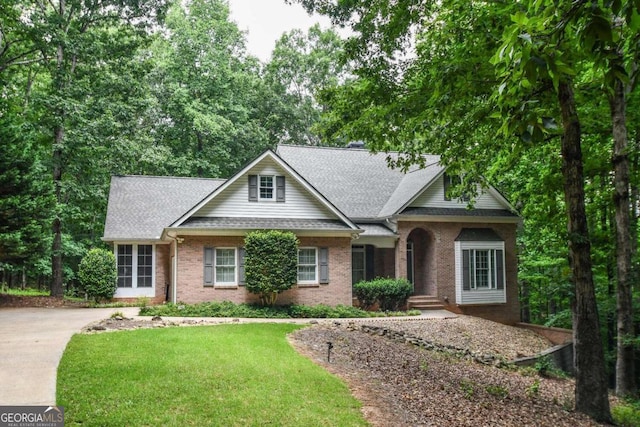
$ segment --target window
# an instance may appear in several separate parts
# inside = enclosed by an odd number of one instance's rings
[[[274,176],[259,176],[259,196],[260,200],[273,200],[274,196]]]
[[[244,248],[229,248],[222,247],[218,248],[210,247],[204,247],[204,271],[203,278],[204,286],[235,286],[244,284]]]
[[[465,290],[480,289],[498,289],[502,282],[502,271],[498,271],[497,265],[502,264],[502,260],[498,261],[498,255],[502,258],[502,251],[491,249],[471,249],[467,250],[463,250],[463,267],[466,279]],[[464,260],[468,260],[468,268],[464,268],[465,262]]]
[[[248,175],[248,200],[251,202],[268,201],[285,202],[285,176],[265,175]]]
[[[298,252],[298,283],[317,283],[317,253],[316,248],[300,248]]]
[[[443,176],[444,196],[444,200],[451,201],[452,199],[450,195],[451,187],[462,186],[462,177],[458,175],[453,176],[446,173]],[[463,190],[462,194],[459,196],[458,200],[465,202],[470,201],[472,195],[467,191]]]
[[[154,284],[154,250],[153,245],[121,244],[116,245],[117,275],[117,287],[122,289],[153,288]]]
[[[235,276],[236,270],[236,252],[235,248],[216,248],[215,253],[215,284],[236,284],[236,280]]]

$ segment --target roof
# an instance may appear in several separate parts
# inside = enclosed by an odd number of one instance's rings
[[[163,229],[173,222],[201,200],[225,182],[225,180],[217,179],[141,176],[112,176],[107,213],[103,240],[114,240],[131,239],[142,240],[147,239],[152,240],[159,239]]]
[[[369,150],[304,146],[280,145],[277,150],[277,154],[349,217],[353,219],[369,219],[393,215],[445,169],[439,165],[439,156],[424,156],[427,167],[423,169],[414,168],[406,174],[398,169],[391,169],[388,165],[386,153],[371,154]]]
[[[402,215],[421,216],[444,216],[467,217],[499,217],[518,218],[518,215],[506,209],[480,209],[452,208],[422,207],[418,208],[408,208],[402,211]]]
[[[350,231],[353,229],[340,220],[309,219],[257,218],[226,218],[192,217],[180,225],[179,228],[205,229],[237,229],[242,230],[265,229],[296,230],[321,230],[344,231]]]
[[[493,229],[489,228],[463,228],[459,234],[454,241],[504,241]]]

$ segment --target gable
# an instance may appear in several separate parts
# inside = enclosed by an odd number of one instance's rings
[[[436,208],[467,209],[467,202],[454,198],[447,200],[445,198],[444,175],[442,173],[434,182],[409,204],[408,208]],[[494,189],[490,187],[483,189],[478,186],[479,193],[475,199],[474,210],[512,210],[507,201]]]
[[[329,210],[327,206],[314,196],[290,173],[282,167],[271,157],[265,157],[263,160],[246,170],[218,194],[194,212],[192,217],[207,218],[221,217],[226,218],[234,217],[247,218],[285,218],[338,219],[337,215]],[[251,201],[249,194],[249,176],[264,177],[284,177],[284,201],[279,202],[274,194],[273,200],[259,200]]]

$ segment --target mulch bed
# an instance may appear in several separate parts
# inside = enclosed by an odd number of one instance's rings
[[[0,308],[17,307],[41,307],[48,308],[68,306],[69,307],[81,307],[86,305],[85,303],[66,300],[62,297],[40,296],[19,296],[4,294],[0,294]]]

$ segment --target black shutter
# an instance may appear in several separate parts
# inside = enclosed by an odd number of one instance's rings
[[[503,254],[503,250],[495,250],[496,263],[496,267],[497,281],[496,286],[498,290],[504,290],[504,271]]]
[[[212,286],[214,283],[214,257],[215,249],[210,247],[204,247],[204,286]]]
[[[365,280],[369,281],[375,278],[375,247],[372,245],[365,245]]]
[[[443,184],[444,196],[444,200],[448,201],[452,199],[448,196],[448,192],[450,185],[451,187],[451,177],[445,172],[443,175]]]
[[[470,250],[463,250],[462,253],[463,259],[463,263],[462,267],[463,269],[462,273],[463,277],[463,290],[467,291],[471,289],[471,279],[470,256]]]
[[[238,249],[238,280],[240,285],[244,285],[245,283],[245,249],[241,247],[241,248]]]
[[[285,202],[285,177],[283,176],[276,176],[276,201],[279,202]]]
[[[248,200],[251,202],[257,202],[258,200],[258,179],[257,175],[249,175],[248,178]]]
[[[319,249],[318,257],[319,267],[319,280],[320,284],[328,284],[329,282],[328,252],[328,248],[324,247]]]

